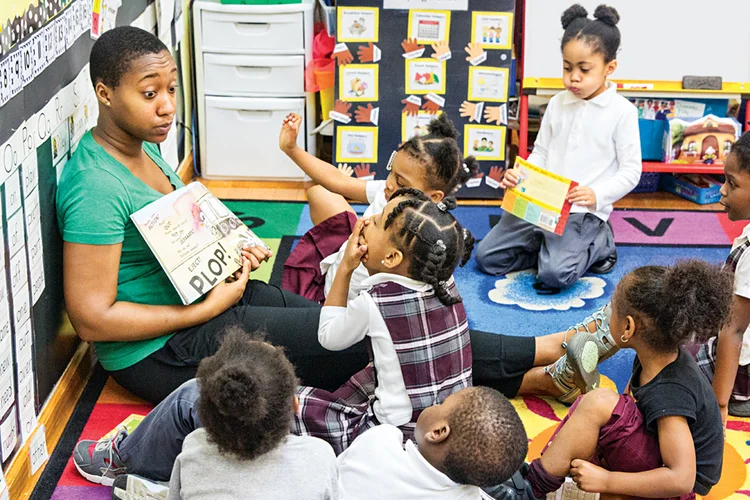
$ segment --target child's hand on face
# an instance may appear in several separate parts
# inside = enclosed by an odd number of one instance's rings
[[[572,203],[593,208],[595,208],[597,203],[596,194],[592,188],[584,186],[578,186],[568,191],[567,200]]]
[[[281,150],[288,154],[297,146],[297,138],[302,120],[299,114],[293,113],[289,113],[282,122],[282,126],[279,138],[279,145]]]
[[[370,223],[370,219],[359,219],[356,223],[350,236],[348,242],[343,259],[340,265],[340,270],[347,272],[352,272],[360,265],[362,258],[367,253],[367,246],[360,243],[364,227]]]
[[[506,170],[501,184],[502,189],[512,188],[517,186],[520,179],[519,173],[516,169],[513,168]]]
[[[570,475],[579,488],[587,492],[598,493],[606,493],[609,476],[609,471],[603,468],[593,464],[585,460],[576,459],[571,462]]]

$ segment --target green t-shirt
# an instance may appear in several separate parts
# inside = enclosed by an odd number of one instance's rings
[[[163,195],[140,180],[96,142],[89,131],[84,135],[70,161],[66,164],[59,181],[56,201],[58,222],[63,239],[67,242],[82,244],[107,245],[123,243],[119,267],[116,300],[151,305],[182,305],[181,299],[150,249],[130,219],[130,215]],[[97,354],[103,367],[110,371],[124,369],[140,361],[164,346],[172,334],[151,339],[125,342],[95,342]],[[183,187],[183,183],[169,165],[162,159],[156,145],[144,142],[143,149],[164,173],[175,188]]]

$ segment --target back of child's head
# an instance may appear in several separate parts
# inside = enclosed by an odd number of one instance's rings
[[[579,4],[575,4],[567,9],[563,14],[561,20],[564,31],[561,46],[562,50],[572,40],[580,40],[590,47],[594,53],[601,53],[606,64],[617,58],[621,38],[620,32],[616,25],[619,21],[620,17],[616,9],[605,5],[599,5],[594,12],[594,20],[588,19],[588,13],[584,7]]]
[[[391,199],[400,199],[395,208],[388,215],[383,228],[392,230],[392,241],[409,261],[408,274],[413,278],[432,285],[439,300],[447,306],[461,301],[460,296],[449,293],[446,283],[451,277],[456,266],[465,264],[469,259],[474,246],[474,238],[468,230],[462,227],[449,211],[456,207],[455,198],[446,198],[436,204],[420,190],[407,188],[398,190],[392,194]]]
[[[745,132],[735,143],[732,147],[731,154],[735,155],[738,167],[740,171],[750,171],[750,132]]]
[[[499,484],[511,477],[516,470],[521,466],[528,451],[528,439],[522,422],[515,409],[505,396],[493,389],[485,387],[473,387],[462,390],[461,404],[447,417],[451,432],[449,445],[443,464],[446,473],[454,482],[484,487]]]
[[[632,316],[636,323],[636,332],[653,351],[660,352],[675,352],[681,345],[691,342],[703,342],[718,333],[729,318],[730,306],[733,294],[733,279],[732,274],[700,260],[687,260],[672,266],[648,266],[639,268],[629,273],[619,284],[615,295],[618,317]]]
[[[217,354],[203,360],[198,368],[197,377],[200,387],[200,397],[198,405],[198,415],[210,441],[216,444],[221,452],[243,459],[253,459],[272,450],[289,434],[293,410],[295,391],[298,385],[293,367],[281,349],[263,341],[261,335],[251,336],[239,327],[228,328]]]
[[[421,163],[427,172],[425,176],[428,187],[435,190],[440,190],[447,195],[451,194],[461,185],[477,174],[479,167],[477,160],[472,156],[464,158],[457,142],[459,134],[452,122],[451,122],[444,113],[428,123],[428,134],[423,136],[414,136],[399,148]]]

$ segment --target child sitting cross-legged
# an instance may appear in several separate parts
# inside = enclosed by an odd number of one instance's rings
[[[338,457],[339,475],[339,491],[342,499],[355,500],[388,499],[411,500],[477,500],[482,498],[479,487],[496,484],[510,477],[523,461],[528,449],[527,435],[520,419],[510,402],[500,392],[484,387],[471,387],[454,393],[443,402],[423,410],[416,423],[415,443],[410,440],[404,446],[402,432],[395,426],[384,424],[369,430],[360,436]]]
[[[323,347],[330,350],[343,350],[365,339],[372,361],[334,392],[309,387],[300,389],[300,413],[295,419],[295,433],[319,437],[329,442],[337,454],[345,450],[354,438],[378,424],[389,424],[399,427],[407,440],[412,437],[417,419],[424,409],[441,402],[453,393],[472,385],[472,358],[467,317],[452,275],[454,268],[468,261],[473,245],[473,238],[448,211],[456,205],[452,197],[436,203],[420,191],[404,188],[393,193],[382,212],[356,222],[332,287],[320,315],[318,338]],[[364,289],[355,299],[347,300],[351,277],[362,262],[371,276],[362,282]]]
[[[569,473],[581,489],[589,492],[632,497],[659,498],[706,496],[721,476],[724,437],[720,411],[711,386],[688,351],[681,346],[693,341],[703,341],[716,334],[728,320],[732,295],[732,275],[701,261],[687,261],[671,267],[651,266],[636,269],[621,280],[614,293],[609,324],[611,336],[619,348],[633,348],[636,353],[629,390],[621,395],[606,389],[598,389],[585,395],[576,402],[553,436],[542,456],[521,472],[522,480],[509,481],[496,493],[496,498],[541,498],[559,488]]]

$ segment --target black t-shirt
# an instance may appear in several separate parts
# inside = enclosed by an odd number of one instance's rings
[[[634,362],[631,384],[631,391],[644,418],[649,431],[657,433],[657,419],[666,416],[681,416],[686,418],[694,443],[696,454],[696,477],[694,492],[705,496],[720,479],[722,467],[724,439],[723,427],[719,408],[712,388],[691,355],[681,348],[678,358],[666,367],[647,384],[640,386],[640,378],[642,367],[637,356]]]

